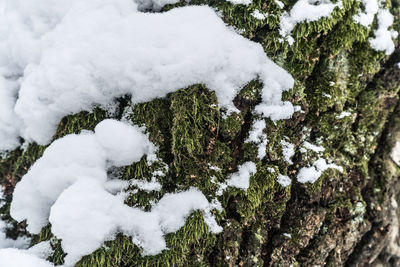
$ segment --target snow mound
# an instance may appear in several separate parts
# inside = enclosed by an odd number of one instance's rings
[[[290,118],[293,113],[292,103],[281,101],[281,93],[293,87],[293,79],[288,73],[270,60],[265,54],[262,46],[244,38],[225,25],[212,8],[203,6],[177,8],[164,13],[140,13],[135,2],[128,0],[89,0],[85,1],[37,0],[1,0],[0,5],[0,120],[0,150],[10,150],[18,145],[20,136],[29,142],[34,141],[43,145],[49,143],[61,118],[82,111],[91,111],[96,105],[108,110],[113,110],[115,98],[131,94],[133,103],[146,102],[194,84],[204,84],[211,90],[215,91],[220,105],[230,112],[237,111],[232,101],[241,88],[250,81],[258,78],[263,82],[262,101],[256,109],[258,113],[274,120]]]
[[[210,231],[215,232],[222,231],[210,213],[211,205],[206,198],[200,191],[193,189],[184,192],[167,194],[148,212],[124,204],[125,194],[121,192],[109,192],[109,180],[107,176],[107,168],[113,166],[122,166],[137,161],[146,154],[151,155],[155,153],[156,149],[147,138],[137,127],[113,120],[105,120],[96,126],[94,133],[87,131],[78,135],[69,135],[54,142],[47,148],[43,155],[32,167],[16,186],[11,207],[11,214],[13,218],[19,221],[27,220],[27,229],[32,233],[39,233],[42,228],[50,222],[52,226],[52,231],[58,238],[62,239],[62,248],[67,254],[65,261],[67,265],[73,265],[83,256],[92,252],[101,246],[104,241],[113,239],[118,231],[133,237],[133,242],[144,249],[144,254],[154,255],[166,248],[164,235],[176,231],[183,226],[187,217],[195,210],[202,210]],[[120,183],[122,189],[125,183]]]

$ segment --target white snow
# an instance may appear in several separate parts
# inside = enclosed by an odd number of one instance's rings
[[[135,179],[130,181],[130,185],[136,186],[137,187],[141,190],[143,190],[147,192],[154,191],[160,191],[162,186],[161,185],[160,183],[153,178],[151,181],[141,180],[137,180]]]
[[[257,156],[260,160],[266,156],[266,146],[268,142],[267,136],[264,132],[264,130],[266,126],[265,119],[260,119],[262,120],[257,120],[253,123],[250,133],[249,131],[249,136],[245,141],[246,143],[250,142],[254,142],[257,146],[258,147]]]
[[[239,5],[248,5],[252,3],[252,0],[225,0],[233,4],[237,5],[241,4]]]
[[[275,2],[279,7],[280,8],[282,9],[284,7],[284,3],[283,2],[279,0],[275,0]]]
[[[11,216],[18,221],[27,220],[27,229],[33,233],[38,233],[49,221],[52,225],[52,231],[58,238],[62,239],[62,248],[67,254],[65,261],[67,266],[72,265],[83,256],[96,250],[104,241],[112,239],[118,231],[133,237],[133,242],[144,249],[144,254],[154,255],[167,248],[163,235],[176,231],[183,226],[187,217],[195,210],[202,210],[207,224],[212,232],[220,232],[221,228],[210,213],[211,205],[202,193],[196,189],[191,189],[187,191],[173,194],[165,194],[158,203],[154,205],[150,212],[145,212],[138,208],[133,208],[124,204],[124,194],[117,194],[116,189],[126,188],[127,183],[123,181],[112,183],[107,179],[107,168],[115,165],[122,166],[139,160],[145,154],[154,154],[155,148],[143,133],[137,127],[113,120],[105,120],[96,126],[94,133],[86,131],[78,135],[68,135],[52,143],[40,158],[16,186],[11,207]]]
[[[395,145],[392,149],[390,156],[393,161],[399,166],[400,166],[400,141],[397,141],[395,144]]]
[[[385,9],[380,9],[377,16],[378,20],[378,29],[374,31],[375,38],[369,38],[369,42],[372,48],[377,51],[384,51],[387,56],[393,53],[395,49],[395,46],[392,38],[397,38],[398,32],[388,29],[393,23],[393,15],[389,11]]]
[[[252,14],[253,17],[259,20],[263,20],[269,15],[260,12],[258,9],[255,9]]]
[[[250,177],[258,171],[254,162],[249,161],[244,163],[238,167],[238,171],[230,175],[229,179],[227,180],[226,185],[237,188],[241,189],[246,190],[249,188],[250,182]]]
[[[292,164],[294,164],[293,163],[291,159],[295,154],[294,147],[294,145],[282,139],[280,143],[282,147],[282,151],[284,159],[287,163]]]
[[[325,159],[321,158],[314,162],[312,166],[308,167],[304,167],[300,169],[297,176],[297,180],[301,183],[305,183],[309,182],[311,183],[315,183],[322,174],[323,172],[329,168],[338,169],[336,170],[343,171],[342,167],[338,166],[337,165],[332,163],[328,164]]]
[[[352,115],[351,114],[350,112],[342,111],[337,117],[336,115],[336,119],[341,119]]]
[[[303,147],[307,149],[311,150],[317,153],[319,153],[325,151],[325,148],[324,147],[315,145],[307,141],[306,140],[303,144]]]
[[[6,233],[7,227],[7,223],[0,218],[0,250],[6,248],[17,248],[21,249],[29,247],[30,242],[30,238],[24,237],[20,237],[15,240],[10,238],[7,238]],[[0,187],[0,207],[1,207],[5,204],[2,190]],[[1,259],[0,262],[1,264]]]
[[[293,87],[293,79],[287,72],[272,62],[265,54],[262,46],[244,38],[225,25],[212,8],[203,6],[177,8],[164,13],[140,13],[135,3],[129,0],[89,0],[85,1],[39,0],[2,0],[3,5],[0,9],[0,41],[0,151],[17,147],[19,135],[30,142],[34,141],[40,144],[48,144],[61,118],[84,110],[91,111],[95,105],[113,111],[114,98],[130,94],[134,103],[145,102],[193,84],[202,83],[217,94],[220,106],[226,108],[228,112],[237,111],[232,101],[241,88],[251,80],[258,78],[264,83],[262,102],[256,109],[258,113],[274,120],[290,118],[293,113],[292,103],[281,101],[281,93]]]
[[[156,149],[143,133],[137,127],[128,125],[114,120],[104,120],[96,126],[95,133],[85,132],[78,135],[69,135],[52,143],[45,151],[43,155],[31,168],[28,172],[16,186],[10,211],[13,218],[19,221],[27,219],[27,230],[33,233],[38,233],[48,222],[50,208],[64,190],[80,179],[92,178],[103,183],[107,181],[107,167],[116,164],[120,166],[137,161],[145,154],[151,155],[155,153]],[[120,148],[122,153],[117,153]]]
[[[335,8],[336,7],[341,7],[343,2],[333,3],[328,0],[321,0],[323,1],[315,0],[298,0],[292,8],[289,13],[285,11],[280,17],[280,35],[288,41],[290,45],[293,44],[294,40],[290,35],[291,31],[295,28],[296,24],[302,22],[309,22],[316,21],[324,17],[329,17]]]
[[[288,176],[280,174],[277,177],[277,182],[284,187],[286,187],[290,185],[291,184],[291,180]]]
[[[25,250],[21,250],[13,248],[9,248],[5,249],[0,249],[0,266],[3,267],[53,267],[54,265],[40,258],[33,254],[32,254]]]
[[[138,6],[138,10],[143,11],[151,10],[156,11],[160,11],[165,5],[170,4],[174,4],[179,2],[181,0],[135,0]]]
[[[365,27],[366,27],[370,26],[373,22],[375,16],[378,12],[379,8],[378,1],[376,0],[359,0],[363,5],[363,10],[359,10],[361,11],[357,14],[352,18],[358,23]]]
[[[7,238],[6,235],[5,230],[6,232],[7,225],[4,221],[0,220],[0,250],[6,248],[21,248],[19,249],[27,248],[29,245],[31,240],[29,238],[25,237],[20,237],[15,240],[10,238]]]

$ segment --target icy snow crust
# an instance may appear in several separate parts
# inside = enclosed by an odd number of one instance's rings
[[[129,0],[88,0],[84,1],[42,0],[0,0],[0,150],[10,150],[19,145],[19,135],[29,142],[35,141],[41,145],[48,144],[61,118],[84,110],[91,111],[95,105],[112,111],[115,98],[130,94],[134,103],[145,102],[194,84],[204,84],[211,90],[215,91],[221,107],[226,108],[228,112],[237,111],[232,101],[241,88],[250,81],[258,78],[263,82],[262,101],[256,108],[257,113],[273,120],[290,118],[294,110],[290,102],[281,102],[281,93],[293,87],[293,79],[287,72],[268,59],[260,45],[246,39],[227,27],[211,8],[204,6],[177,8],[165,13],[140,13],[135,3]]]
[[[185,192],[165,194],[152,208],[149,213],[137,208],[130,207],[124,204],[125,194],[121,192],[108,192],[107,182],[111,182],[107,176],[107,169],[111,166],[122,166],[139,161],[142,156],[147,155],[151,157],[155,152],[155,148],[147,138],[137,127],[113,120],[104,120],[96,126],[94,133],[87,131],[77,135],[73,134],[57,140],[48,147],[41,158],[37,161],[17,185],[15,189],[11,206],[11,216],[19,221],[27,219],[28,229],[31,233],[39,233],[42,228],[50,222],[52,226],[52,231],[58,238],[62,239],[62,248],[67,254],[65,261],[67,266],[74,264],[83,256],[96,250],[104,241],[113,239],[117,231],[133,237],[133,242],[144,249],[145,254],[155,255],[167,247],[163,235],[176,231],[183,226],[187,217],[195,210],[202,210],[206,221],[211,232],[218,232],[222,230],[210,213],[211,205],[203,194],[198,189],[191,189]],[[0,262],[4,259],[0,255]]]

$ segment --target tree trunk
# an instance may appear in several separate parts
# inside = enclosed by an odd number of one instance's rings
[[[132,105],[127,98],[119,99],[121,113],[112,116],[120,119],[123,110],[130,105],[133,123],[145,126],[151,139],[159,148],[159,155],[169,167],[167,175],[160,180],[164,188],[159,192],[148,193],[139,191],[128,199],[127,204],[149,207],[150,201],[159,199],[164,193],[198,187],[207,197],[214,196],[222,203],[223,211],[215,214],[223,230],[219,235],[209,233],[201,214],[195,211],[187,220],[185,226],[175,233],[166,235],[168,249],[155,256],[142,256],[139,249],[128,237],[120,235],[80,261],[78,266],[400,266],[399,225],[400,160],[391,153],[396,142],[400,142],[400,70],[396,63],[400,62],[400,47],[389,56],[371,49],[368,38],[373,37],[377,21],[368,29],[354,22],[353,17],[359,10],[360,3],[354,0],[343,0],[343,9],[334,11],[331,17],[314,22],[298,24],[292,32],[294,45],[279,41],[279,25],[276,14],[281,12],[273,1],[255,1],[250,6],[234,5],[224,1],[196,1],[189,4],[207,4],[221,10],[224,21],[240,30],[245,37],[263,45],[267,55],[295,78],[295,87],[283,97],[301,108],[291,119],[274,122],[266,118],[267,154],[262,160],[257,158],[257,145],[245,141],[257,116],[253,109],[260,101],[260,82],[251,81],[234,100],[240,112],[224,118],[218,108],[216,95],[202,85],[194,85],[148,103]],[[35,144],[30,144],[25,151],[18,148],[0,162],[0,180],[8,203],[0,209],[3,220],[12,221],[8,213],[14,186],[46,148]],[[54,139],[86,129],[93,129],[96,124],[110,115],[97,108],[93,113],[84,112],[63,118]],[[248,190],[230,188],[217,197],[218,184],[211,181],[223,182],[247,160],[257,164],[257,173],[252,176]],[[311,166],[319,157],[343,167],[343,171],[327,169],[315,183],[300,183],[297,178],[300,168]],[[37,236],[32,236],[33,244],[50,239],[55,253],[48,259],[56,264],[62,264],[64,255],[59,240],[52,236],[50,224]],[[124,179],[150,179],[152,171],[144,159],[122,170]],[[13,223],[7,234],[11,239],[27,233],[24,223]],[[399,0],[386,3],[395,18],[394,29],[400,30]],[[294,145],[295,154],[290,161],[285,160],[283,140]],[[258,20],[251,15],[255,8],[270,14],[265,20]],[[291,185],[284,187],[276,181],[279,174],[290,176]],[[325,147],[323,153],[304,148],[306,142]],[[290,10],[293,1],[285,1],[285,10]],[[175,6],[188,5],[183,2]],[[163,10],[176,7],[172,5]]]

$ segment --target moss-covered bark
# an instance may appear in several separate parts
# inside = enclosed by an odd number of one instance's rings
[[[353,0],[344,0],[342,9],[335,11],[330,18],[324,18],[317,22],[298,24],[292,33],[295,43],[291,46],[279,40],[279,16],[282,11],[273,0],[256,0],[250,6],[234,5],[224,1],[196,0],[189,4],[207,4],[220,11],[225,22],[240,30],[244,36],[263,45],[268,56],[291,73],[296,81],[294,88],[283,96],[305,112],[297,112],[291,119],[277,122],[267,121],[267,156],[262,160],[257,159],[256,145],[244,143],[252,122],[256,119],[253,109],[260,100],[259,92],[261,87],[258,81],[250,82],[234,100],[241,113],[224,118],[219,110],[216,96],[202,85],[194,85],[148,103],[133,105],[125,98],[119,100],[121,112],[111,115],[101,110],[69,116],[63,119],[54,138],[92,128],[104,118],[126,116],[137,124],[146,126],[152,141],[160,147],[159,155],[169,167],[165,176],[159,178],[163,190],[155,193],[138,192],[125,201],[129,205],[138,205],[148,208],[150,201],[160,199],[164,193],[196,186],[210,199],[219,198],[224,210],[215,214],[224,231],[217,235],[210,234],[200,212],[192,214],[182,229],[166,236],[168,249],[156,256],[141,256],[140,249],[131,242],[130,238],[120,235],[80,261],[76,266],[290,266],[370,266],[381,264],[395,266],[400,265],[400,256],[397,242],[399,226],[396,202],[400,195],[400,169],[388,156],[395,139],[400,137],[400,106],[399,101],[400,71],[394,64],[400,61],[400,47],[389,58],[371,49],[368,42],[371,31],[355,23],[352,16],[358,12],[360,2]],[[19,148],[0,161],[0,179],[9,203],[0,209],[1,217],[14,225],[8,234],[14,238],[25,231],[24,225],[13,222],[8,212],[14,186],[46,148],[31,143],[24,151]],[[329,169],[313,184],[301,184],[296,181],[297,171],[319,157],[313,152],[301,153],[299,148],[305,140],[326,147],[322,157],[332,160],[344,168],[343,172]],[[221,182],[241,164],[250,160],[257,164],[257,174],[252,177],[248,191],[231,188],[221,196],[215,195],[218,187],[215,181]],[[123,179],[150,179],[152,171],[163,166],[148,166],[143,160],[123,169]],[[55,252],[49,259],[56,264],[62,264],[64,255],[59,242],[52,234],[50,225],[32,239],[34,243],[50,239]],[[281,142],[284,138],[295,144],[296,152],[291,165],[283,160]],[[399,0],[385,2],[395,18],[394,28],[400,31]],[[292,185],[285,188],[275,181],[278,173],[288,175],[292,180]],[[263,22],[250,15],[256,9],[269,13]],[[285,0],[285,10],[289,10],[295,1]],[[342,111],[351,112],[350,116],[337,119]],[[188,4],[183,2],[164,10]]]

